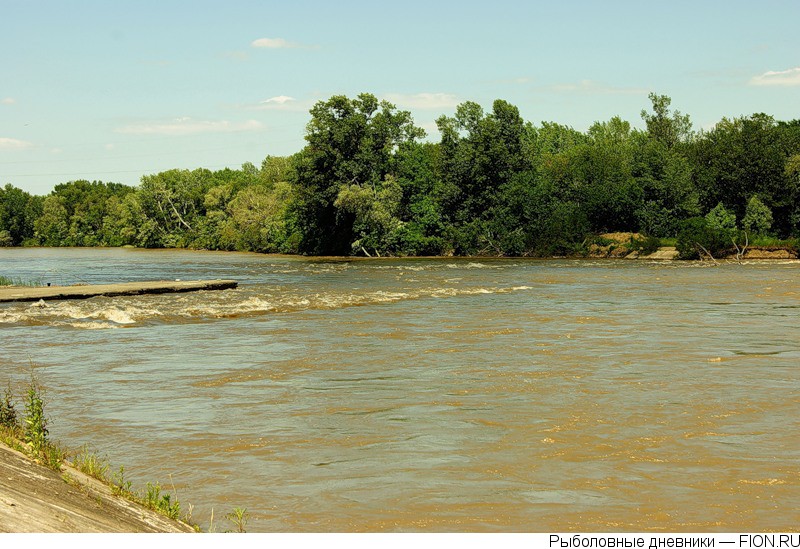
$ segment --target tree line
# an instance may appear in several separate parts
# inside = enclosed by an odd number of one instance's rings
[[[637,129],[618,117],[593,124],[585,133],[551,121],[535,125],[522,119],[517,106],[497,99],[488,112],[472,101],[459,105],[452,116],[442,116],[436,121],[441,137],[439,143],[424,142],[425,132],[415,124],[410,114],[368,93],[352,98],[337,95],[312,107],[302,150],[288,157],[267,156],[259,167],[247,162],[239,170],[171,170],[143,176],[138,186],[80,180],[59,184],[46,196],[31,195],[9,183],[0,189],[0,245],[173,247],[323,255],[461,255],[546,256],[584,253],[592,236],[608,232],[638,232],[652,237],[676,239],[683,257],[692,257],[699,243],[710,251],[726,248],[738,238],[796,239],[800,234],[800,120],[785,122],[764,114],[721,120],[712,130],[694,131],[689,116],[671,109],[670,97],[650,93],[650,106],[641,113],[645,128]]]

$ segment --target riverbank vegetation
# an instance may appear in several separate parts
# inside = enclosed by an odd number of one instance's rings
[[[125,475],[125,469],[121,466],[113,473],[108,459],[99,455],[85,446],[73,453],[51,439],[48,427],[50,419],[45,410],[45,391],[35,374],[31,373],[28,383],[22,390],[22,406],[18,404],[15,392],[10,380],[0,395],[0,442],[26,455],[36,462],[60,473],[64,481],[72,485],[81,484],[74,476],[76,470],[103,483],[115,495],[154,511],[173,520],[182,522],[200,532],[199,526],[193,522],[192,515],[193,506],[189,504],[187,509],[182,508],[174,485],[171,492],[163,489],[160,483],[147,483],[142,490],[133,489],[133,483]],[[249,511],[245,508],[236,507],[224,517],[234,528],[224,531],[244,533],[249,518]],[[208,532],[215,532],[212,511]]]
[[[48,427],[49,419],[45,412],[44,391],[36,376],[32,374],[30,380],[25,388],[22,409],[15,403],[15,394],[9,382],[0,399],[0,442],[28,456],[35,461],[62,474],[65,481],[71,483],[77,482],[64,471],[67,464],[109,486],[114,494],[122,497],[157,512],[174,520],[180,520],[191,525],[191,509],[188,514],[181,511],[181,506],[174,493],[163,492],[159,483],[148,483],[143,491],[133,491],[131,482],[125,479],[122,466],[113,476],[108,474],[110,468],[107,460],[90,451],[85,446],[69,462],[70,452],[50,438]]]
[[[24,279],[16,277],[11,277],[0,275],[0,287],[5,286],[18,286],[33,287],[40,286],[43,284],[37,280]]]
[[[10,184],[0,189],[0,245],[185,247],[202,249],[337,255],[473,255],[528,256],[577,255],[586,253],[594,235],[612,232],[637,232],[653,239],[673,239],[683,258],[722,254],[764,241],[773,247],[796,248],[800,229],[800,120],[783,122],[761,113],[721,121],[711,130],[694,131],[689,116],[672,109],[669,96],[650,94],[651,105],[641,113],[645,128],[640,131],[618,117],[593,124],[585,133],[555,122],[530,123],[522,119],[517,107],[498,99],[488,112],[474,102],[461,103],[452,115],[438,118],[439,143],[424,142],[425,131],[415,125],[410,114],[367,93],[355,97],[335,96],[311,108],[304,149],[289,157],[267,156],[259,167],[247,162],[238,170],[172,170],[143,176],[138,187],[80,180],[58,184],[48,196],[34,196]]]

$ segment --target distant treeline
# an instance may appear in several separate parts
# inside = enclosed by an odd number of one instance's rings
[[[414,124],[411,115],[367,93],[354,98],[335,96],[312,107],[304,149],[289,157],[267,156],[259,167],[247,162],[240,170],[171,170],[143,177],[137,188],[115,183],[74,181],[57,185],[48,196],[34,196],[9,184],[0,189],[0,245],[185,247],[202,249],[337,255],[476,255],[545,256],[581,253],[592,235],[615,231],[636,232],[659,238],[687,238],[723,247],[744,234],[788,239],[800,237],[800,120],[780,122],[765,114],[722,120],[711,131],[693,131],[689,116],[670,110],[671,98],[651,93],[651,108],[641,112],[647,130],[639,130],[617,117],[593,124],[585,133],[550,121],[537,126],[521,118],[517,107],[498,99],[488,113],[473,101],[460,104],[453,115],[438,118],[440,143],[421,142],[425,132]]]

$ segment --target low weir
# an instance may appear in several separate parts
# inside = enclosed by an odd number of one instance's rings
[[[197,281],[151,281],[96,285],[56,286],[34,287],[14,287],[0,288],[0,303],[9,302],[26,302],[44,300],[55,300],[84,299],[101,296],[110,297],[168,293],[178,293],[208,290],[219,290],[232,289],[238,287],[238,282],[233,280],[199,280]]]

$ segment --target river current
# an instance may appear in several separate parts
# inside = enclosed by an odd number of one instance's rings
[[[682,532],[796,530],[800,508],[800,263],[775,261],[735,263],[490,259],[352,259],[287,257],[250,254],[120,249],[0,249],[0,274],[52,284],[103,283],[139,280],[238,279],[239,289],[216,292],[0,305],[0,386],[9,381],[21,392],[33,369],[45,389],[52,437],[74,449],[86,445],[124,471],[136,488],[158,479],[204,529],[233,529],[222,517],[236,506],[249,509],[248,531],[671,531]]]

